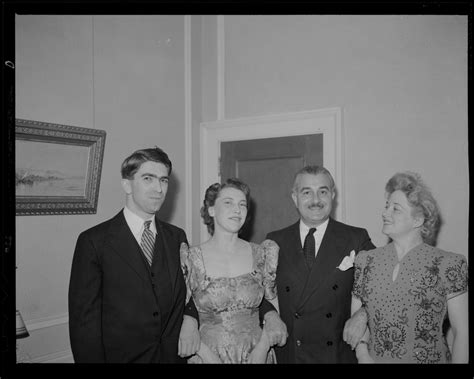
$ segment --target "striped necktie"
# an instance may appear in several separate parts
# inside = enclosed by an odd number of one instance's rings
[[[154,247],[155,241],[155,236],[154,234],[150,229],[151,220],[144,222],[144,228],[141,239],[141,244],[140,244],[144,254],[147,260],[150,265],[151,266],[153,258]]]

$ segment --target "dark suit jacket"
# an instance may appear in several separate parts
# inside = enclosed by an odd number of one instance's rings
[[[353,267],[343,272],[336,268],[345,256],[349,255],[351,251],[369,250],[375,248],[366,230],[347,225],[330,219],[315,261],[310,272],[305,262],[300,237],[299,222],[281,230],[268,233],[267,238],[275,241],[280,246],[278,267],[276,277],[280,315],[288,330],[289,335],[286,345],[275,349],[278,363],[358,363],[355,354],[348,344],[343,341],[342,336],[344,324],[350,318],[351,294],[354,271]]]
[[[180,266],[179,250],[181,242],[187,242],[185,233],[182,229],[159,220],[155,217],[157,233],[153,263],[149,266],[121,211],[113,218],[83,232],[78,237],[73,260],[69,288],[69,326],[71,346],[75,362],[93,362],[186,363],[177,356],[179,332],[182,322],[186,289]]]

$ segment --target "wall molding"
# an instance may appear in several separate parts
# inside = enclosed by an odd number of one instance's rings
[[[29,332],[33,332],[38,330],[56,326],[66,324],[69,322],[68,313],[63,314],[42,318],[33,319],[28,321],[25,320],[25,324]]]
[[[275,114],[253,117],[248,117],[210,122],[204,122],[200,124],[200,140],[201,152],[200,156],[201,184],[201,193],[205,192],[207,183],[220,182],[219,168],[220,148],[220,143],[226,141],[250,140],[255,139],[292,136],[310,134],[323,134],[324,146],[324,152],[323,157],[324,165],[332,174],[335,180],[338,193],[339,202],[335,215],[338,221],[345,222],[345,197],[344,168],[343,164],[344,152],[342,134],[342,109],[338,107],[280,114]],[[200,236],[202,242],[206,241],[209,237],[206,226],[201,222]]]
[[[66,350],[52,353],[37,357],[33,358],[29,363],[74,363],[74,360],[71,349]]]
[[[217,18],[217,120],[225,120],[225,32],[224,15],[218,15]]]
[[[192,239],[192,194],[193,190],[192,181],[193,164],[192,157],[192,73],[192,61],[191,40],[192,36],[191,27],[191,15],[184,15],[184,71],[185,119],[184,133],[185,135],[185,184],[185,230],[188,237]]]

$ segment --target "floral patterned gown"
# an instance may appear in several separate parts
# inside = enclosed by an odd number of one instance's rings
[[[367,311],[370,331],[369,352],[376,363],[450,363],[451,355],[443,331],[443,325],[447,312],[447,299],[467,291],[467,262],[463,255],[447,252],[423,243],[413,248],[399,262],[393,242],[381,248],[360,252],[356,257],[355,263],[354,284],[352,294],[361,300]],[[392,274],[397,264],[399,264],[398,275],[392,280]]]
[[[211,278],[206,273],[201,247],[189,247],[183,243],[180,250],[181,264],[187,287],[186,303],[192,295],[199,314],[200,333],[201,339],[220,359],[224,363],[246,363],[249,354],[260,338],[262,331],[259,324],[259,306],[264,296],[267,300],[273,299],[277,296],[275,280],[279,247],[274,241],[266,240],[259,245],[250,242],[253,258],[253,268],[251,272],[230,278],[226,277]],[[267,359],[267,363],[276,363],[274,352],[270,350]],[[189,359],[187,363],[202,363],[201,358],[196,355]]]

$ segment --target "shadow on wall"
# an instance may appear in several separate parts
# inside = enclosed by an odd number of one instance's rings
[[[159,219],[166,222],[170,222],[174,213],[178,199],[179,193],[180,184],[178,179],[172,171],[170,178],[166,198],[161,208],[158,212]]]

